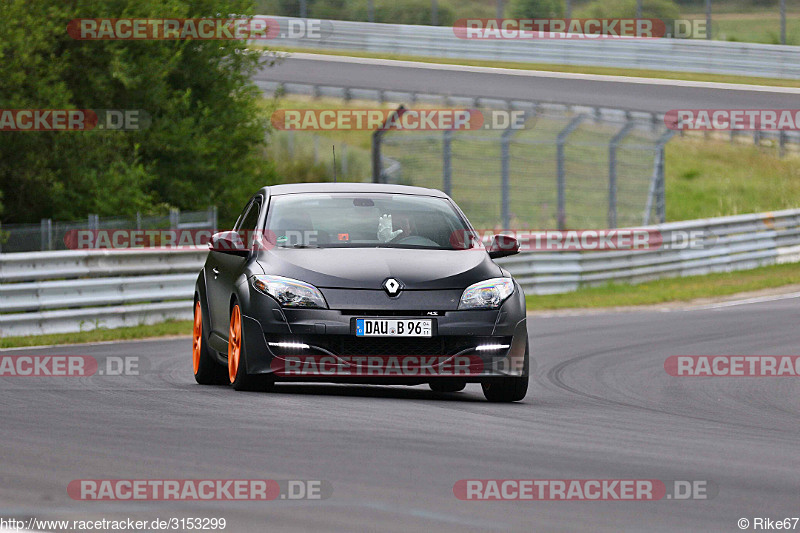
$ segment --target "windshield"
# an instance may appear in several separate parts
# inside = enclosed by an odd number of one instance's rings
[[[466,222],[447,199],[425,196],[378,193],[349,194],[343,193],[310,193],[275,196],[270,200],[266,229],[267,240],[279,247],[335,247],[354,248],[375,247],[398,248],[462,249],[456,236],[465,234],[469,229]]]

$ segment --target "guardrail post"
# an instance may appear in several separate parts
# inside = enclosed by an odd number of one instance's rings
[[[444,130],[443,135],[443,191],[449,196],[451,196],[452,185],[451,182],[451,152],[452,130]]]
[[[617,149],[622,140],[631,130],[635,126],[634,122],[629,120],[614,136],[609,143],[609,195],[608,218],[608,228],[617,228],[617,157]]]
[[[581,114],[573,118],[570,122],[557,136],[557,192],[558,200],[557,224],[559,230],[564,230],[566,226],[565,189],[565,165],[564,146],[567,138],[580,124],[587,117]]]

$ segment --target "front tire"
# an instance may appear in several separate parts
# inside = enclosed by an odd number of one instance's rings
[[[214,360],[208,348],[206,340],[205,327],[202,317],[202,310],[200,301],[196,299],[195,303],[193,329],[193,341],[192,352],[194,376],[197,383],[204,385],[223,384],[227,383],[227,377],[224,367]]]
[[[495,378],[481,383],[484,394],[487,400],[491,402],[513,402],[522,400],[526,396],[528,387],[529,376],[523,376],[519,377],[511,377]]]
[[[228,356],[228,378],[231,385],[236,391],[246,391],[265,390],[269,388],[271,383],[267,376],[255,375],[248,375],[246,369],[246,344],[243,339],[242,320],[241,310],[237,302],[234,302],[231,312],[231,317],[229,329]]]

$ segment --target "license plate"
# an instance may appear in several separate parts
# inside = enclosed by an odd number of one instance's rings
[[[364,318],[356,320],[356,336],[361,337],[432,337],[432,319],[378,319]]]

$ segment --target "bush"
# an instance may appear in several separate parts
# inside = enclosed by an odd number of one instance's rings
[[[597,0],[575,11],[574,17],[579,18],[634,18],[636,15],[636,8],[637,4],[636,0]],[[680,18],[680,10],[677,4],[672,0],[643,0],[642,13],[642,18],[653,18],[668,21]]]
[[[559,18],[564,16],[565,6],[563,0],[512,0],[509,11],[510,16],[514,18]]]

